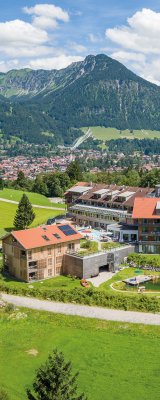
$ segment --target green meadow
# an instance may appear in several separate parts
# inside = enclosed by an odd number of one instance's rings
[[[148,139],[152,139],[156,138],[160,139],[160,131],[142,130],[135,130],[131,131],[127,129],[125,130],[117,130],[119,129],[109,127],[109,128],[97,126],[95,127],[90,127],[93,135],[96,138],[103,141],[108,141],[112,139],[121,139],[125,138],[132,139],[136,138],[139,139],[144,139],[144,138]],[[88,128],[82,128],[83,131],[86,132]]]
[[[84,391],[88,397],[88,400],[159,400],[160,346],[159,347],[160,333],[160,327],[152,326],[147,326],[89,319],[71,316],[66,316],[23,309],[15,312],[6,313],[1,311],[0,337],[1,337],[0,357],[1,361],[0,366],[0,387],[6,389],[11,400],[26,400],[25,387],[31,384],[34,378],[35,371],[47,358],[49,353],[55,348],[63,351],[66,360],[71,360],[73,367],[73,372],[79,371],[78,383],[80,391]],[[25,312],[25,317],[21,318],[16,314],[20,311]]]
[[[50,207],[54,207],[63,208],[66,206],[63,204],[55,203],[51,203],[48,198],[40,194],[36,193],[19,190],[3,188],[5,189],[1,190],[0,191],[0,198],[6,199],[19,202],[23,194],[25,193],[29,199],[30,202],[35,205],[40,205]]]
[[[1,201],[0,202],[0,238],[13,228],[13,222],[17,207],[17,205],[16,204],[8,203]],[[43,223],[46,223],[48,219],[54,217],[59,214],[64,213],[64,212],[61,208],[58,212],[58,210],[46,209],[42,209],[34,208],[34,211],[36,215],[35,219],[32,224],[31,226],[36,226]]]

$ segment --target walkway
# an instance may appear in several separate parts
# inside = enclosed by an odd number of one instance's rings
[[[45,206],[32,204],[32,205],[34,208],[47,209],[52,210],[65,211],[65,208],[55,207]],[[1,198],[0,197],[0,201],[1,201],[13,204],[19,204],[19,202],[7,199]]]
[[[103,283],[104,283],[112,278],[112,277],[116,274],[111,272],[105,271],[101,271],[103,272],[100,272],[98,276],[91,278],[90,278],[86,280],[92,283],[94,287],[98,287]]]
[[[49,301],[45,301],[33,298],[22,297],[18,296],[9,295],[2,293],[2,299],[5,301],[10,302],[19,307],[25,307],[37,310],[49,311],[50,312],[62,314],[78,316],[106,320],[117,321],[129,323],[138,323],[150,325],[160,325],[160,314],[145,313],[139,312],[127,311],[107,309],[105,308],[71,304],[59,303]]]

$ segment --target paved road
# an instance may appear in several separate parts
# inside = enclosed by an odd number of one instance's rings
[[[104,308],[96,307],[92,307],[88,306],[71,304],[59,303],[48,301],[39,300],[34,298],[30,298],[17,296],[9,295],[2,293],[2,299],[8,302],[10,302],[19,307],[21,306],[37,310],[42,310],[61,314],[72,315],[91,318],[106,320],[125,322],[138,323],[150,325],[160,325],[160,314],[145,313],[139,312],[133,312],[118,310],[113,310]]]
[[[62,210],[63,211],[66,209],[64,208],[54,207],[46,206],[36,205],[32,204],[33,207],[43,209],[57,210],[60,211]],[[7,199],[1,198],[0,197],[0,201],[1,201],[14,204],[19,204],[19,202]]]

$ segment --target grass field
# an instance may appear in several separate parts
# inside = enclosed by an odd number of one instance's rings
[[[160,337],[160,328],[155,326],[146,326],[87,319],[78,317],[59,315],[35,311],[23,310],[27,317],[23,319],[13,319],[9,314],[1,312],[2,318],[0,326],[1,345],[0,354],[0,386],[8,391],[11,400],[25,400],[25,386],[31,384],[35,375],[35,371],[47,358],[49,353],[56,347],[64,353],[66,360],[71,360],[73,367],[73,371],[79,371],[79,376],[78,380],[80,391],[84,391],[87,395],[89,400],[135,400],[139,399],[144,400],[159,400],[159,369],[160,349],[159,343]],[[32,355],[27,352],[32,349],[37,350],[37,356]]]
[[[19,288],[29,287],[31,286],[35,288],[40,288],[41,290],[45,289],[52,290],[60,289],[65,290],[71,290],[77,287],[82,288],[80,284],[80,280],[79,279],[75,279],[71,277],[63,276],[59,276],[41,281],[29,283],[25,283],[17,280],[15,280],[15,278],[10,276],[10,277],[6,275],[7,276],[3,276],[3,281],[8,284],[8,287],[13,288],[21,289]]]
[[[90,127],[92,131],[94,137],[100,140],[105,141],[113,139],[121,139],[125,138],[132,139],[136,138],[141,139],[147,138],[148,139],[152,139],[156,138],[160,139],[160,131],[142,130],[133,130],[133,133],[130,132],[130,130],[123,130],[121,131],[115,128],[107,128],[98,126],[96,127]],[[88,128],[82,128],[83,131],[86,132]]]
[[[29,199],[31,203],[35,205],[39,205],[53,207],[63,208],[66,206],[63,204],[55,203],[51,203],[48,198],[40,194],[31,192],[25,192],[21,190],[17,190],[4,188],[3,190],[0,190],[0,198],[9,199],[7,200],[15,201],[19,202],[23,194],[25,193]]]
[[[13,225],[13,222],[17,207],[17,205],[0,201],[0,238],[8,231],[12,229]],[[34,208],[35,213],[36,217],[34,221],[31,226],[36,226],[43,223],[46,223],[47,219],[48,219],[64,212],[64,211],[60,209],[60,211],[55,210],[43,209]]]

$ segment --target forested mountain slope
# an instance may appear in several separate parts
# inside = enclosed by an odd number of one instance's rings
[[[94,126],[101,125],[115,127],[119,129],[147,129],[160,130],[160,88],[157,86],[139,77],[130,71],[120,63],[103,54],[95,56],[87,56],[85,60],[81,62],[75,63],[64,69],[57,71],[45,71],[41,70],[33,71],[28,69],[17,71],[10,71],[6,74],[0,74],[0,124],[1,132],[7,135],[16,135],[30,142],[42,142],[49,141],[56,144],[60,143],[70,144],[80,132],[72,128],[80,128],[83,126]],[[51,132],[49,136],[44,135],[47,132]]]

